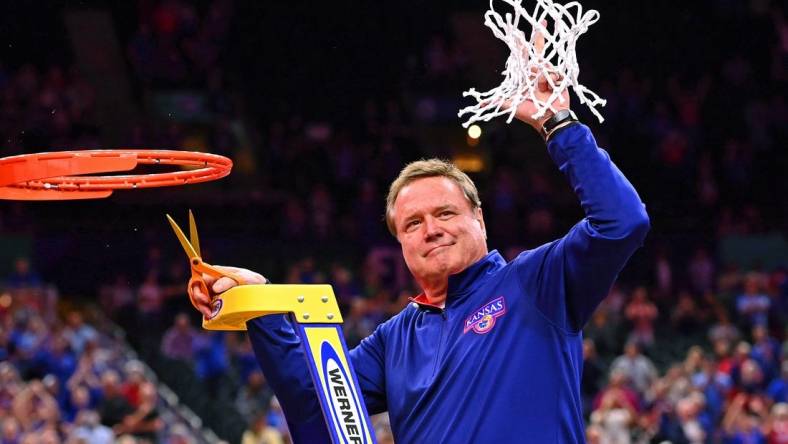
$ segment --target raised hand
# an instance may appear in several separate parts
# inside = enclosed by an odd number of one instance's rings
[[[549,109],[539,120],[532,117],[537,111],[536,105],[530,100],[526,99],[518,105],[515,115],[516,118],[530,125],[540,133],[545,122],[554,115]],[[536,83],[537,87],[534,93],[537,99],[544,102],[548,101],[553,92],[549,83],[543,72],[530,72],[526,75],[533,76],[537,76]],[[532,40],[536,53],[539,57],[543,57],[545,49],[545,39],[543,33],[537,30],[533,35]],[[555,99],[551,104],[555,111],[559,111],[570,107],[570,103],[568,89],[565,89],[560,95],[563,100],[559,99]],[[558,73],[552,72],[551,74],[553,83],[557,83],[561,79]],[[524,57],[528,58],[527,50],[523,47]],[[547,27],[547,21],[543,20],[541,23],[543,27]]]

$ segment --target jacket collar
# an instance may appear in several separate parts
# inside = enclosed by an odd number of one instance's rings
[[[448,283],[447,305],[463,299],[481,285],[493,273],[503,267],[506,263],[504,259],[497,250],[491,250],[486,256],[459,273],[449,276]],[[420,307],[441,310],[441,307],[429,303],[426,294],[422,293],[417,296],[409,298],[409,301],[416,304]]]

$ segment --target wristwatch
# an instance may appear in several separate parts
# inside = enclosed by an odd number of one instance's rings
[[[569,109],[564,109],[557,112],[543,124],[542,130],[542,134],[546,142],[552,134],[557,130],[566,126],[572,123],[578,122],[578,119],[575,113]]]

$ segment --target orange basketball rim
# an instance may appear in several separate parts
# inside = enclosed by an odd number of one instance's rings
[[[217,180],[230,174],[233,163],[228,157],[208,153],[168,150],[130,149],[49,152],[11,156],[0,159],[0,199],[15,200],[65,200],[103,198],[111,195],[114,190],[173,186]],[[189,168],[180,171],[150,174],[124,175],[91,175],[102,173],[130,171],[141,164],[174,165]]]

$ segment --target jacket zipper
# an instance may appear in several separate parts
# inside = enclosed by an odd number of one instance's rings
[[[432,376],[435,376],[437,369],[439,365],[442,361],[442,357],[444,346],[445,338],[447,333],[448,327],[446,326],[447,322],[447,313],[445,308],[440,311],[441,320],[440,327],[440,334],[438,350],[437,350],[435,362],[432,374]]]

